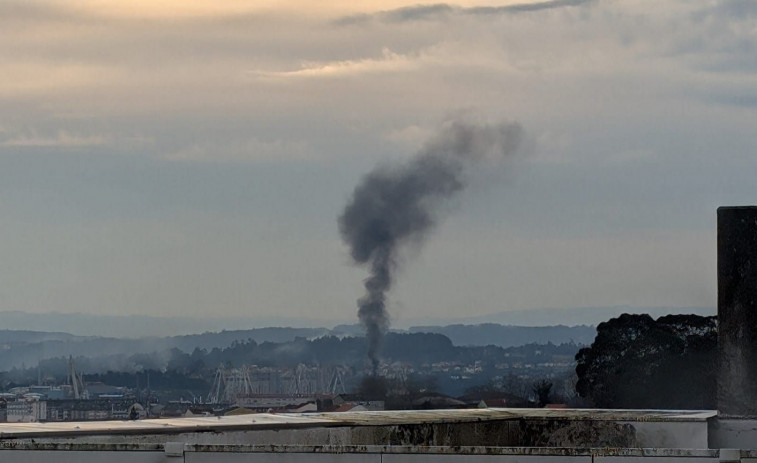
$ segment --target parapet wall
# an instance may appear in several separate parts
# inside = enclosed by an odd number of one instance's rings
[[[124,422],[26,424],[22,426],[0,426],[4,442],[28,442],[66,444],[92,444],[144,445],[177,442],[201,445],[354,446],[464,447],[595,448],[679,448],[702,449],[708,446],[708,421],[715,416],[714,412],[627,411],[616,410],[485,409],[481,410],[453,410],[300,414],[258,414],[228,417],[212,417]]]
[[[578,463],[611,462],[624,463],[689,463],[757,461],[757,453],[743,450],[669,449],[597,448],[584,449],[566,448],[480,447],[357,446],[298,446],[202,445],[168,442],[164,444],[121,446],[110,444],[95,445],[81,444],[48,444],[36,443],[18,444],[14,449],[0,444],[0,457],[4,463],[21,463],[54,461],[58,463],[90,462],[95,463],[175,463],[179,462],[204,463],[234,463],[238,462],[283,463],[427,463],[442,461],[448,463],[490,462],[495,463],[556,463],[563,462]]]

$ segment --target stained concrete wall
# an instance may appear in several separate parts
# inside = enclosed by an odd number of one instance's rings
[[[35,442],[66,443],[132,444],[154,444],[172,441],[211,445],[298,445],[355,446],[385,445],[426,446],[458,446],[600,448],[604,447],[623,448],[708,448],[708,425],[706,421],[629,421],[550,419],[514,419],[473,422],[428,423],[364,426],[322,426],[299,429],[264,430],[226,430],[222,432],[188,432],[172,434],[133,434],[77,436],[73,437],[43,436],[35,437]]]
[[[179,454],[154,451],[105,451],[91,450],[87,451],[71,450],[64,451],[50,450],[0,450],[0,459],[5,463],[76,463],[85,461],[95,463],[236,463],[255,461],[261,463],[502,463],[588,463],[592,462],[619,463],[703,463],[724,461],[718,451],[662,449],[600,449],[590,450],[514,448],[510,449],[484,448],[471,449],[429,448],[407,448],[357,452],[346,449],[323,452],[290,451],[284,448],[272,448],[268,451],[236,449],[226,449],[221,446],[208,449],[187,449]],[[757,463],[754,455],[736,452],[736,461]]]
[[[709,448],[728,448],[751,449],[757,449],[757,420],[753,419],[719,419],[712,420],[709,426]]]
[[[709,427],[708,422],[629,422],[628,424],[634,427],[636,435],[636,440],[638,447],[645,448],[692,448],[696,449],[715,448],[721,447],[709,447]],[[735,447],[738,448],[751,448],[749,447]]]
[[[0,450],[0,460],[4,463],[79,463],[83,462],[102,463],[180,463],[182,459],[167,457],[165,452],[140,452],[118,451],[59,451],[37,450]]]
[[[382,463],[382,454],[314,454],[292,453],[247,454],[241,453],[217,453],[213,454],[203,453],[186,453],[184,462],[189,463],[248,463],[252,461],[263,463]]]
[[[481,455],[424,455],[420,454],[356,455],[322,455],[327,458],[319,459],[317,455],[295,454],[270,454],[263,457],[256,456],[255,460],[264,463],[366,463],[557,463],[562,460],[571,463],[591,463],[591,456],[574,456],[570,457],[558,456],[511,455],[507,456]],[[250,457],[240,454],[214,455],[211,460],[208,456],[201,454],[187,454],[186,463],[246,463],[250,461]],[[653,463],[646,460],[644,463]]]

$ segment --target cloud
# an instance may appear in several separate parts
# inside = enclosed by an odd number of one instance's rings
[[[388,23],[398,23],[418,21],[429,21],[442,20],[454,15],[487,16],[491,15],[512,14],[530,12],[582,5],[593,2],[595,0],[547,0],[547,1],[496,6],[485,6],[463,7],[456,5],[446,4],[416,5],[373,13],[359,14],[339,18],[335,23],[342,25],[354,25],[372,21],[376,21]]]
[[[495,6],[473,7],[462,10],[467,14],[478,15],[507,14],[538,11],[559,8],[576,6],[591,3],[595,0],[548,0],[548,1],[529,3],[525,3],[501,6]]]
[[[757,15],[757,3],[752,0],[724,0],[719,2],[718,2],[713,6],[712,11],[716,14],[732,18],[741,19],[749,18]]]
[[[89,17],[150,19],[159,18],[191,18],[211,15],[220,16],[231,14],[240,14],[260,9],[271,5],[265,5],[265,1],[251,3],[243,0],[231,0],[218,4],[197,0],[170,1],[156,2],[145,0],[133,0],[126,4],[114,4],[100,0],[82,0],[74,3],[63,0],[31,0],[22,2],[9,0],[5,6],[0,6],[0,11],[5,11],[15,14],[38,14],[45,19],[65,18],[73,14],[80,18],[84,15]]]
[[[0,141],[0,146],[7,147],[80,147],[104,145],[110,142],[109,136],[97,135],[85,136],[74,134],[64,130],[60,130],[54,136],[42,136],[35,134],[24,134],[10,137],[4,140]]]
[[[311,148],[304,142],[287,140],[273,140],[269,141],[257,139],[250,139],[242,141],[232,141],[212,143],[199,143],[162,155],[164,159],[175,161],[204,162],[240,162],[263,161],[273,162],[294,161],[312,161],[317,157]]]
[[[224,310],[309,310],[316,305],[343,312],[352,305],[361,275],[345,270],[332,220],[358,175],[378,162],[412,152],[440,117],[461,108],[473,108],[490,120],[517,116],[534,136],[528,161],[510,181],[491,184],[492,198],[461,209],[460,227],[446,229],[454,242],[438,241],[441,251],[459,254],[438,260],[429,252],[425,286],[408,279],[402,303],[449,312],[473,296],[472,311],[503,310],[494,304],[597,303],[592,276],[620,290],[606,291],[603,298],[628,295],[627,289],[660,285],[644,297],[684,301],[696,281],[682,272],[683,287],[668,288],[673,272],[640,259],[635,271],[614,276],[624,252],[633,256],[654,240],[621,240],[590,256],[599,270],[585,272],[574,265],[593,250],[589,242],[573,255],[571,242],[550,247],[503,244],[511,236],[607,237],[640,229],[700,230],[711,224],[715,205],[749,201],[757,159],[752,115],[756,104],[754,0],[695,2],[689,0],[581,1],[476,0],[382,1],[311,3],[233,0],[212,4],[196,0],[185,6],[141,0],[112,7],[102,0],[9,0],[0,2],[0,30],[6,32],[0,52],[0,155],[1,216],[20,224],[0,250],[9,257],[6,307],[123,311],[161,309],[205,313],[207,305]],[[137,226],[115,239],[112,231],[92,231],[101,241],[92,247],[92,236],[68,230],[64,242],[54,223],[154,218],[154,228],[194,234],[190,245],[175,251]],[[94,268],[60,298],[49,276],[50,262]],[[444,272],[481,242],[470,229],[494,232],[468,262],[466,291],[444,280]],[[706,240],[685,249],[661,246],[643,255],[694,256],[709,248]],[[232,221],[242,217],[272,227],[264,233],[249,232]],[[429,286],[450,289],[432,302],[423,294]],[[211,228],[226,217],[234,240]],[[539,282],[561,280],[567,284],[547,293]],[[121,259],[129,263],[115,277],[106,270]],[[313,229],[330,244],[307,244]],[[155,142],[136,145],[128,142],[135,133]],[[524,277],[503,288],[502,274]],[[488,249],[512,250],[516,255],[493,255]],[[77,251],[49,259],[53,249]],[[314,271],[308,263],[334,259]],[[711,269],[688,263],[675,268]],[[193,218],[185,223],[174,222],[185,213]],[[310,252],[307,262],[291,256]],[[292,239],[276,243],[284,233]]]
[[[757,109],[757,92],[749,94],[727,94],[713,95],[707,100],[717,104],[747,109]]]
[[[5,62],[0,62],[0,70],[4,77],[3,84],[0,88],[0,98],[7,99],[18,99],[31,95],[53,95],[62,91],[75,91],[82,88],[98,86],[107,81],[117,79],[121,70],[115,67],[91,64],[70,63],[41,60],[35,62],[29,57],[20,59],[15,58],[6,58]],[[0,51],[0,60],[4,53]]]
[[[709,73],[726,74],[730,73],[751,74],[757,72],[757,30],[754,19],[757,15],[757,2],[749,0],[729,0],[702,5],[692,3],[696,6],[684,12],[678,17],[673,17],[658,23],[656,34],[660,39],[657,51],[680,59],[693,69]]]
[[[415,71],[418,76],[428,76],[428,73],[458,72],[462,70],[469,73],[478,71],[497,72],[511,72],[520,73],[530,65],[517,59],[507,59],[495,50],[484,53],[467,48],[467,43],[444,42],[427,47],[423,47],[404,53],[397,53],[384,46],[379,57],[369,57],[354,59],[319,62],[304,62],[299,69],[277,71],[259,70],[249,71],[249,75],[259,80],[308,79],[314,80],[347,77],[358,77],[367,84],[390,85],[381,78],[387,74],[410,74]],[[405,89],[395,89],[399,93]]]
[[[286,78],[311,77],[333,77],[371,73],[379,73],[405,71],[417,68],[416,58],[395,53],[384,47],[381,58],[368,58],[356,60],[346,60],[326,62],[307,62],[303,64],[301,69],[289,71],[253,71],[252,74],[258,77],[267,78],[281,77]]]
[[[445,18],[451,14],[461,12],[461,7],[445,4],[434,4],[432,5],[417,5],[405,7],[373,13],[365,13],[341,17],[335,23],[341,25],[353,25],[360,24],[374,20],[382,22],[396,23],[409,21],[428,20],[437,20]]]
[[[30,0],[28,1],[17,1],[9,0],[0,2],[0,24],[7,26],[11,24],[24,24],[44,22],[61,22],[79,20],[83,18],[82,12],[76,9],[69,4],[64,5]]]
[[[417,151],[423,144],[426,140],[430,139],[434,131],[430,128],[417,125],[409,125],[407,126],[390,130],[384,134],[385,138],[405,148],[411,152]]]

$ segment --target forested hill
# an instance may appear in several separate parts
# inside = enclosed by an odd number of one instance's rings
[[[596,334],[596,327],[583,325],[579,326],[566,326],[562,325],[537,327],[511,326],[490,323],[474,325],[465,325],[459,324],[444,326],[422,326],[412,327],[408,330],[415,333],[422,332],[443,334],[451,340],[454,345],[463,346],[477,346],[494,345],[502,347],[518,346],[530,343],[544,344],[550,342],[556,344],[571,343],[588,345],[592,343]]]
[[[129,356],[135,354],[161,352],[173,349],[189,353],[197,348],[211,350],[215,348],[224,348],[236,343],[253,341],[257,343],[286,343],[301,339],[314,339],[331,336],[338,338],[354,336],[362,331],[360,327],[349,325],[330,330],[323,328],[263,328],[248,330],[226,331],[160,338],[156,337],[137,339],[112,338],[91,336],[86,337],[57,333],[0,330],[0,371],[37,365],[40,360],[71,355],[76,357],[115,356]],[[500,347],[518,346],[530,343],[574,343],[578,345],[589,345],[593,340],[594,329],[590,327],[521,327],[487,324],[475,326],[458,325],[447,327],[426,327],[417,331],[443,334],[447,343],[456,346],[481,346],[492,345]],[[388,343],[385,348],[392,350],[396,344]]]
[[[245,365],[256,365],[260,367],[295,367],[300,364],[311,366],[346,366],[360,370],[369,367],[365,338],[325,336],[310,340],[298,338],[293,341],[282,343],[246,341],[236,342],[224,348],[196,349],[189,353],[174,349],[166,351],[111,355],[94,353],[89,357],[75,357],[77,368],[87,374],[102,373],[109,371],[131,372],[148,371],[175,371],[184,374],[211,374],[221,364],[234,367]],[[384,340],[381,356],[382,363],[390,364],[397,362],[411,364],[417,366],[437,363],[469,365],[476,364],[487,370],[508,359],[515,362],[532,363],[553,362],[555,358],[572,359],[581,346],[573,344],[530,344],[518,347],[504,348],[496,346],[454,346],[445,335],[429,333],[389,333]],[[68,364],[66,356],[57,356],[39,362],[39,368],[45,375],[66,376]],[[34,367],[30,373],[36,378],[37,371]]]

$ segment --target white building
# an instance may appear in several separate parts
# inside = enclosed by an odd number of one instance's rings
[[[47,412],[47,405],[46,401],[43,401],[31,399],[26,399],[7,403],[7,422],[37,422],[46,420]]]

